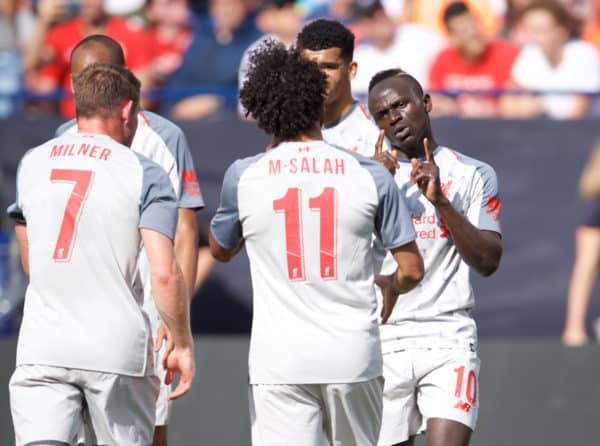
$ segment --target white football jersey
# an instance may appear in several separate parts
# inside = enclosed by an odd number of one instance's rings
[[[30,281],[26,293],[24,313],[18,344],[17,364],[37,364],[91,370],[137,376],[154,373],[150,368],[152,351],[148,322],[141,309],[142,299],[135,286],[141,239],[139,229],[146,228],[158,231],[173,239],[177,218],[177,203],[175,194],[165,171],[153,162],[104,135],[75,133],[56,138],[28,152],[21,161],[17,176],[17,205],[26,220],[29,249]]]
[[[138,126],[131,147],[134,151],[142,154],[162,167],[166,172],[177,195],[179,208],[194,208],[199,209],[204,207],[204,203],[194,164],[186,138],[180,128],[170,121],[154,113],[142,110],[138,115]],[[160,316],[156,307],[151,293],[149,264],[144,251],[140,257],[140,271],[142,283],[144,290],[144,308],[150,319],[154,337],[160,321]],[[73,133],[77,131],[76,120],[71,120],[57,129],[57,135],[64,133]]]
[[[330,124],[322,126],[323,139],[330,144],[341,147],[347,150],[358,153],[369,158],[374,155],[375,147],[380,131],[376,125],[365,107],[360,102],[355,101],[351,109],[343,116],[338,120]],[[387,150],[390,148],[387,139],[384,139],[383,150]]]
[[[423,281],[409,293],[401,295],[387,324],[382,325],[381,332],[384,353],[412,346],[439,347],[459,345],[475,349],[477,340],[476,325],[471,313],[474,306],[474,298],[469,276],[470,268],[461,258],[450,234],[434,207],[420,192],[417,185],[410,183],[411,164],[407,161],[400,161],[401,166],[396,173],[395,180],[406,200],[417,236],[416,240],[424,260],[425,274]],[[434,152],[434,159],[439,168],[442,190],[455,208],[464,215],[477,228],[501,233],[500,224],[500,213],[501,205],[496,174],[489,165],[459,153],[446,147],[438,146]],[[383,274],[391,274],[395,269],[393,258],[388,254],[385,258],[382,270]]]
[[[267,152],[232,163],[225,175],[219,208],[211,223],[211,232],[220,246],[232,250],[243,238],[250,262],[254,304],[249,366],[251,384],[347,383],[365,381],[382,375],[382,365],[374,286],[374,261],[371,236],[375,231],[386,250],[414,241],[415,234],[405,203],[392,178],[381,164],[321,141],[308,142],[286,142]]]

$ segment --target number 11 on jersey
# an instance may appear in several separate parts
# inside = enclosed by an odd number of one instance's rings
[[[289,280],[294,281],[300,281],[305,280],[305,276],[301,198],[301,190],[297,188],[289,188],[284,196],[273,201],[273,208],[275,212],[284,213],[285,225],[286,254]],[[337,280],[337,198],[336,189],[327,186],[320,195],[309,199],[308,203],[310,211],[319,212],[320,243],[320,276],[325,280]]]

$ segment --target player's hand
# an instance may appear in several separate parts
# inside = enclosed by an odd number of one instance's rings
[[[392,292],[392,281],[393,275],[377,275],[375,278],[375,282],[380,288],[382,292],[383,300],[383,305],[380,316],[382,324],[386,324],[393,311],[395,305],[397,301],[399,294]]]
[[[411,161],[412,169],[410,177],[412,183],[417,184],[421,192],[429,201],[435,205],[445,198],[442,191],[439,173],[439,169],[435,162],[429,143],[429,139],[425,138],[424,143],[426,162],[421,162],[414,158]]]
[[[162,365],[166,370],[166,360],[168,356],[175,346],[173,342],[171,334],[168,328],[165,323],[161,320],[156,334],[154,347],[154,351],[157,352],[162,348],[162,344],[166,342],[166,346],[161,359]]]
[[[396,170],[400,166],[395,156],[389,151],[383,151],[383,142],[385,137],[385,133],[383,129],[380,131],[378,139],[375,146],[375,152],[371,159],[383,163],[387,170],[393,175],[395,175]]]
[[[166,369],[165,384],[169,385],[173,383],[177,374],[179,375],[179,382],[177,386],[168,396],[168,400],[174,400],[186,394],[191,388],[195,375],[195,361],[193,345],[193,339],[188,346],[183,347],[175,346],[166,358]]]

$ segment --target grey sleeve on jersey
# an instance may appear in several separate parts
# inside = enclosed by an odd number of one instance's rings
[[[140,210],[140,217],[139,228],[151,229],[161,233],[173,240],[177,224],[177,199],[171,183],[166,173],[163,168],[141,155],[136,154],[143,167],[143,177]]]
[[[182,130],[177,127],[178,132],[176,134],[173,142],[176,153],[178,172],[180,178],[179,205],[180,208],[195,208],[200,209],[205,206],[193,159],[191,153],[186,137]]]
[[[404,197],[401,193],[393,178],[387,170],[380,163],[374,162],[370,162],[367,166],[374,179],[377,188],[379,201],[375,223],[375,230],[384,248],[388,250],[402,246],[414,240],[416,235],[410,214]]]
[[[472,224],[481,230],[487,230],[501,233],[500,220],[500,213],[502,205],[500,198],[497,177],[493,168],[486,164],[481,164],[476,170],[470,203],[467,212],[467,217]]]
[[[185,135],[181,128],[166,119],[152,113],[146,112],[142,112],[150,121],[163,140],[165,144],[175,158],[177,165],[179,180],[179,189],[178,194],[179,200],[178,207],[183,208],[200,209],[205,206],[192,155]]]
[[[55,133],[55,137],[58,137],[64,134],[67,130],[76,125],[76,119],[72,119],[72,120],[66,122],[62,124],[56,129]]]
[[[242,227],[239,219],[238,196],[237,190],[240,177],[238,171],[238,162],[234,162],[227,170],[224,177],[220,198],[220,203],[216,213],[212,219],[210,225],[210,230],[214,238],[220,246],[226,249],[232,249],[237,247],[242,238]]]

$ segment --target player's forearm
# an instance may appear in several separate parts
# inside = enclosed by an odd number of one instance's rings
[[[455,245],[463,260],[471,267],[484,276],[488,276],[494,273],[498,267],[502,253],[501,237],[496,233],[491,231],[483,231],[471,224],[466,217],[457,211],[448,200],[444,198],[436,205],[444,224],[452,236]]]
[[[216,262],[211,253],[209,247],[202,247],[198,249],[198,258],[197,263],[196,278],[194,290],[195,292],[200,289],[207,279],[212,271]]]
[[[398,265],[397,270],[390,276],[391,284],[391,288],[394,294],[402,294],[410,291],[415,288],[424,276],[424,265],[422,257],[415,241],[413,241],[405,245],[390,251]]]
[[[186,286],[183,275],[175,259],[169,272],[152,272],[151,277],[151,286],[156,306],[162,319],[169,329],[174,343],[179,346],[188,346],[191,342],[191,334],[189,304],[189,299]]]
[[[181,268],[188,296],[191,298],[193,296],[197,270],[198,252],[198,223],[196,217],[196,211],[192,209],[182,209],[179,214],[179,218],[175,236],[174,249],[176,258]]]

